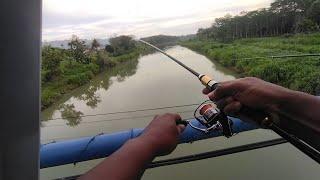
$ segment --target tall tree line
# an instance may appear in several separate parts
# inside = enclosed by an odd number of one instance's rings
[[[263,37],[270,36],[277,36],[285,34],[319,31],[320,21],[320,0],[276,0],[271,4],[270,8],[263,8],[258,10],[247,12],[243,12],[235,16],[227,15],[223,17],[215,19],[215,21],[211,27],[204,29],[200,28],[197,33],[198,37],[204,39],[212,39],[227,42],[239,38]]]

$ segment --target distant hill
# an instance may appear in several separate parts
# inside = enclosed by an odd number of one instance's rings
[[[174,44],[176,44],[179,39],[179,37],[177,36],[160,35],[159,35],[155,35],[157,36],[153,36],[142,38],[141,39],[150,43],[154,45],[160,46],[164,46]]]
[[[68,43],[71,41],[69,40],[58,40],[56,41],[48,41],[42,42],[42,46],[46,46],[50,45],[50,46],[58,48],[67,49],[69,48]],[[103,47],[108,44],[109,44],[109,39],[97,39],[97,40],[100,44]],[[84,39],[80,39],[86,42],[85,43],[89,48],[90,44],[91,46],[92,40]]]
[[[191,34],[191,35],[178,36],[160,35],[153,36],[142,38],[141,39],[158,46],[164,46],[175,45],[180,40],[188,40],[193,38],[197,36],[195,34]],[[69,48],[68,43],[71,41],[69,40],[58,40],[54,41],[46,41],[42,42],[42,46],[46,46],[50,45],[52,47],[60,48],[64,49],[68,49]],[[97,40],[100,44],[102,48],[106,45],[109,44],[109,39],[97,39]],[[85,43],[89,48],[93,40],[84,39],[80,39],[86,42]]]
[[[191,34],[187,35],[179,36],[180,39],[178,39],[184,41],[196,38],[198,36],[195,34]]]

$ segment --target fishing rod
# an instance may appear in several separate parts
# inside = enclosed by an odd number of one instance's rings
[[[222,130],[223,135],[230,138],[233,134],[232,127],[232,121],[221,111],[217,107],[215,102],[208,100],[198,106],[194,113],[194,117],[200,124],[204,126],[204,128],[195,126],[189,121],[187,123],[193,128],[202,132],[207,133],[214,130]],[[319,143],[318,136],[314,135],[315,136],[311,138],[316,140],[314,143],[310,143],[310,141],[307,141],[311,144],[306,143],[282,128],[273,122],[273,118],[268,114],[264,112],[253,111],[249,108],[243,106],[242,111],[254,117],[259,117],[259,123],[262,127],[267,128],[272,130],[276,133],[281,136],[297,148],[303,152],[311,158],[320,164],[320,150],[314,147],[320,146],[317,142]],[[202,84],[212,91],[216,90],[219,85],[219,83],[213,80],[210,76],[199,73],[189,67],[177,59],[173,57],[159,48],[143,40],[138,40],[141,42],[163,54],[187,70],[199,79]],[[278,118],[283,119],[289,119],[286,117],[282,117],[278,116]],[[303,139],[308,139],[307,137]]]
[[[232,126],[232,122],[223,112],[218,109],[216,104],[214,102],[210,101],[206,101],[201,104],[198,107],[195,111],[194,114],[195,119],[202,125],[205,127],[199,127],[194,125],[190,122],[187,122],[191,127],[197,130],[201,131],[205,133],[208,133],[213,130],[222,130],[223,135],[226,137],[230,137],[233,135]],[[215,81],[210,77],[207,75],[201,74],[197,72],[180,61],[162,50],[159,48],[145,41],[140,39],[139,41],[146,45],[151,47],[161,53],[165,55],[185,69],[191,73],[199,79],[202,84],[212,91],[213,91],[218,87],[219,83]],[[187,124],[184,122],[180,122],[178,123]]]
[[[207,75],[201,74],[197,72],[183,63],[177,59],[173,57],[159,48],[145,41],[140,39],[139,41],[153,48],[159,52],[165,55],[178,64],[187,70],[199,79],[203,85],[204,85],[212,91],[213,91],[217,88],[218,84],[217,82],[212,79],[212,78]]]

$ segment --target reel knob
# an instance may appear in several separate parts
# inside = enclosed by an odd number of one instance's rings
[[[232,126],[232,122],[223,112],[218,109],[216,104],[213,102],[209,100],[207,100],[200,104],[196,110],[195,109],[194,115],[195,119],[204,127],[200,127],[193,124],[190,121],[188,122],[191,127],[195,129],[203,132],[208,133],[213,130],[222,130],[223,135],[227,137],[231,137],[233,135]]]
[[[220,113],[215,104],[204,104],[204,105],[200,107],[199,112],[199,114],[203,116],[204,119],[202,119],[203,121],[203,125],[207,126],[205,127],[210,127],[215,124],[217,123],[216,116]]]

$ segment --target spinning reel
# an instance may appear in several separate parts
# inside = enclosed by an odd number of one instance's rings
[[[193,124],[192,121],[188,121],[188,123],[192,128],[205,133],[208,133],[214,130],[222,130],[224,136],[229,137],[233,136],[232,126],[232,122],[221,110],[217,108],[217,105],[213,102],[209,100],[206,100],[197,107],[194,113],[194,118],[203,126],[201,127]]]

